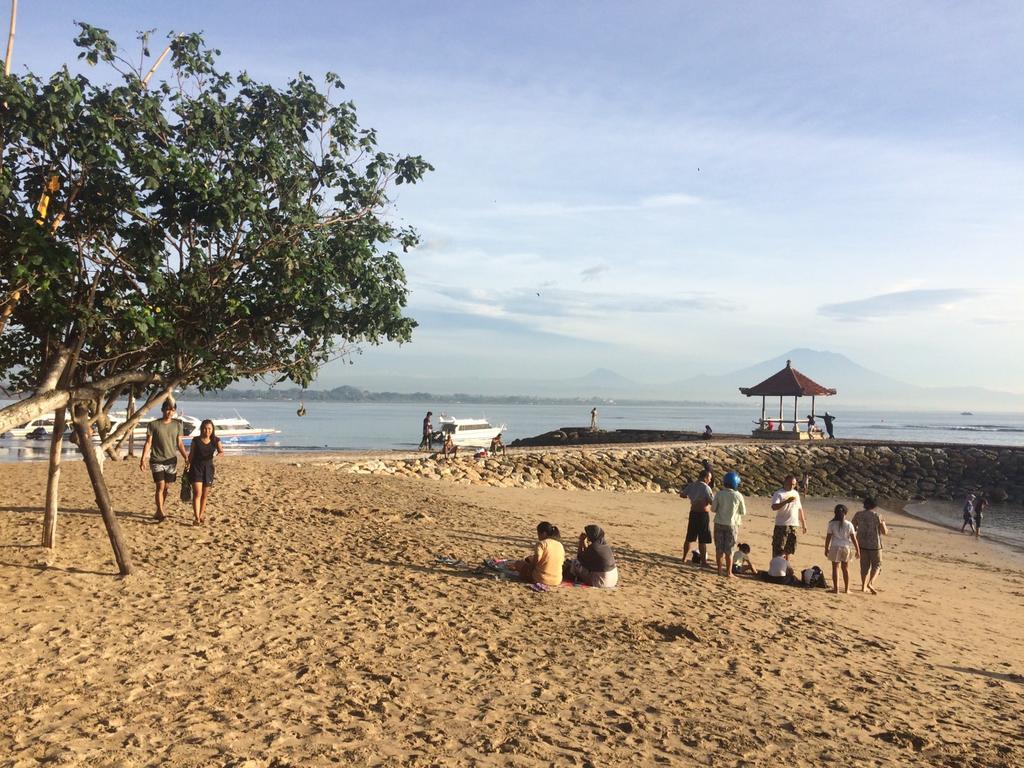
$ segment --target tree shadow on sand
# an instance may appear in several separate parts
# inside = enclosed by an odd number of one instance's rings
[[[97,508],[66,508],[62,507],[58,509],[58,516],[69,514],[74,515],[98,516],[102,515]],[[9,512],[21,514],[34,514],[43,515],[44,509],[39,507],[19,506],[5,506],[0,509],[0,513],[5,512]],[[156,522],[152,515],[143,513],[122,511],[115,511],[116,517],[154,523]]]
[[[0,561],[0,567],[6,567],[28,569],[40,572],[53,571],[75,575],[93,575],[106,577],[119,575],[116,569],[112,571],[104,572],[79,568],[73,566],[65,567],[50,565],[43,563],[20,563],[4,561]],[[28,547],[33,545],[14,545],[17,546]],[[43,549],[40,544],[39,548]]]
[[[942,668],[965,674],[971,674],[986,677],[992,679],[1024,685],[1024,675],[1017,673],[1006,673],[996,672],[970,667],[966,667],[946,665],[938,665]]]
[[[369,564],[388,567],[401,568],[414,572],[424,574],[434,574],[450,576],[469,580],[486,581],[502,581],[492,573],[487,571],[480,565],[475,566],[470,563],[453,564],[439,563],[435,566],[428,566],[393,560],[387,560],[376,558],[368,558],[364,561]],[[524,583],[509,579],[503,579],[512,583]]]

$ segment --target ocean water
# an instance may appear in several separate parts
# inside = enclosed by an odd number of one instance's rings
[[[297,402],[179,402],[181,412],[198,418],[240,415],[255,425],[282,430],[263,447],[248,450],[300,449],[311,450],[406,450],[418,446],[422,420],[427,410],[433,411],[435,429],[441,413],[464,418],[485,417],[493,424],[506,424],[505,441],[532,436],[564,426],[589,426],[589,405],[464,405],[457,402],[430,404],[306,403],[307,416],[296,416]],[[978,413],[971,415],[934,411],[841,410],[834,409],[836,437],[889,441],[909,441],[1024,446],[1024,413]],[[695,406],[637,405],[599,405],[598,425],[605,429],[653,429],[701,431],[709,424],[717,434],[749,434],[760,412],[753,401],[749,405]],[[48,441],[0,438],[0,459],[45,459]]]
[[[998,542],[1024,553],[1024,513],[1018,504],[991,504],[984,513],[981,535],[984,539]],[[963,502],[930,501],[910,504],[905,508],[909,514],[959,532],[963,524],[962,514]],[[970,527],[961,535],[970,535]]]

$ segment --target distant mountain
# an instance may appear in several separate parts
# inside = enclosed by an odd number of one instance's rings
[[[996,391],[978,387],[923,387],[910,384],[860,365],[844,355],[835,352],[796,348],[761,362],[720,375],[701,375],[673,382],[636,381],[608,368],[597,368],[579,377],[558,379],[510,378],[489,378],[481,376],[447,375],[444,371],[426,372],[420,376],[372,374],[351,376],[350,386],[379,393],[432,393],[436,394],[469,393],[476,396],[539,398],[597,398],[605,400],[647,400],[712,402],[743,404],[744,399],[738,388],[753,386],[782,369],[788,359],[801,372],[824,386],[837,389],[838,397],[824,400],[821,407],[838,408],[846,405],[910,409],[935,409],[961,411],[1024,411],[1024,395]]]
[[[906,383],[861,366],[842,354],[799,348],[748,367],[720,376],[701,375],[672,384],[673,397],[679,399],[710,399],[734,401],[742,397],[737,388],[753,386],[779,371],[791,360],[794,368],[823,386],[838,389],[837,401],[849,405],[878,406],[921,409],[928,408],[963,410],[1024,410],[1024,396],[977,387],[923,387]]]

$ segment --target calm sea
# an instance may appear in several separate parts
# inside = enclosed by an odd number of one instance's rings
[[[440,413],[466,418],[486,417],[493,424],[506,424],[505,441],[532,436],[564,426],[588,426],[590,406],[540,405],[464,405],[457,402],[423,404],[306,403],[307,416],[298,418],[296,402],[179,402],[180,412],[199,418],[240,415],[254,425],[282,430],[263,449],[403,450],[415,447],[419,443],[422,420],[427,410],[433,411],[435,429]],[[836,410],[835,433],[839,437],[885,440],[962,443],[1017,446],[1024,445],[1024,413],[976,413],[968,416],[949,412],[850,410]],[[701,431],[709,424],[717,434],[749,434],[760,411],[750,406],[599,405],[599,426],[606,429],[653,429]],[[45,456],[47,441],[0,439],[0,458],[29,459]]]

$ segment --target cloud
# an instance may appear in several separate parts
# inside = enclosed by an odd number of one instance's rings
[[[583,281],[592,281],[610,269],[608,265],[603,263],[580,270],[580,275]]]
[[[703,202],[701,198],[684,193],[667,193],[619,203],[566,203],[551,201],[499,204],[492,209],[478,212],[487,215],[531,217],[564,217],[599,214],[656,211],[699,205]]]
[[[620,316],[626,314],[668,314],[682,311],[731,309],[732,305],[719,299],[697,294],[663,297],[649,295],[598,293],[547,288],[542,285],[536,289],[487,290],[466,287],[441,285],[432,287],[434,291],[453,302],[459,311],[469,315],[510,318],[518,318],[527,325],[534,325],[534,321],[547,318],[590,317]]]
[[[700,198],[690,195],[682,193],[671,193],[646,197],[639,201],[638,207],[643,208],[672,208],[696,205],[702,202]]]
[[[977,293],[962,289],[920,289],[894,292],[846,302],[828,304],[820,306],[818,311],[820,315],[842,321],[859,321],[927,311],[946,307],[973,297]]]

